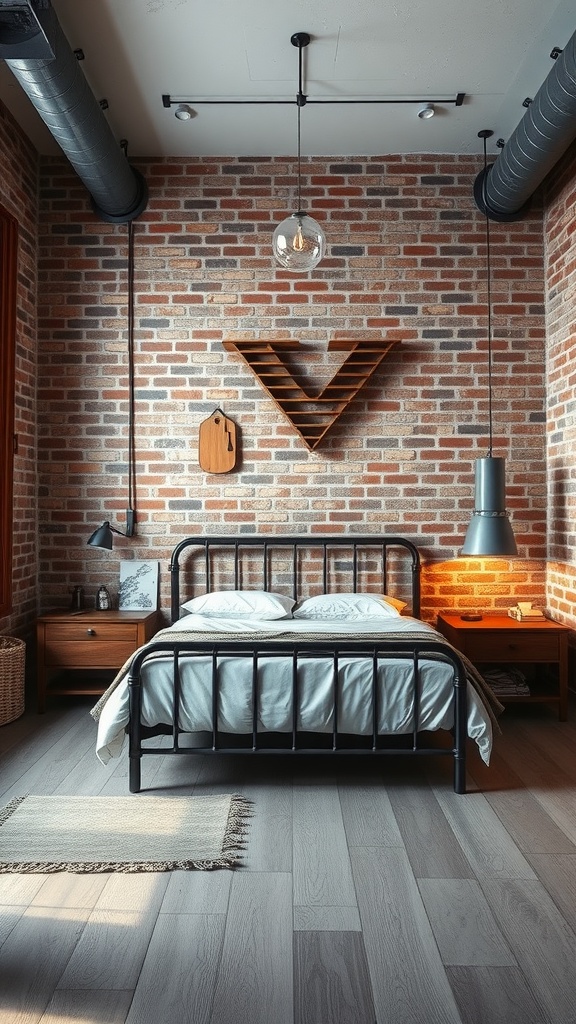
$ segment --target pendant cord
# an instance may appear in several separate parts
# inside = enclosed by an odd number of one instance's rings
[[[488,352],[488,402],[489,424],[489,448],[488,455],[492,458],[493,450],[493,427],[492,404],[492,315],[491,264],[490,231],[490,223],[488,214],[486,212],[485,219],[486,242],[487,299],[487,330]],[[484,154],[484,182],[486,182],[487,156],[487,147],[486,136],[483,140]]]
[[[297,212],[300,213],[302,208],[301,205],[301,108],[298,104],[297,113]]]
[[[299,42],[298,49],[299,62],[298,83],[298,93],[296,98],[297,110],[297,212],[300,213],[302,208],[301,205],[301,109],[305,104],[307,99],[303,91],[303,46]]]

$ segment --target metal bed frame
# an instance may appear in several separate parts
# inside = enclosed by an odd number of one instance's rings
[[[453,757],[454,791],[461,794],[466,791],[467,692],[466,672],[458,655],[442,638],[418,639],[400,641],[388,638],[312,640],[303,636],[292,639],[244,640],[151,640],[144,651],[137,653],[131,664],[128,677],[130,703],[129,740],[129,789],[134,793],[141,790],[141,758],[146,755],[211,753],[292,754],[448,755]],[[309,535],[265,537],[239,534],[234,536],[185,538],[174,549],[170,563],[171,585],[171,621],[177,622],[181,614],[182,554],[187,551],[186,569],[191,561],[196,576],[201,572],[204,592],[211,592],[216,575],[215,562],[232,559],[228,589],[240,589],[245,559],[259,560],[262,585],[259,589],[272,590],[277,573],[275,563],[280,560],[284,593],[287,565],[291,579],[292,599],[300,600],[306,560],[313,556],[323,593],[329,593],[332,574],[346,574],[352,583],[347,590],[356,592],[366,572],[372,575],[371,592],[386,593],[390,575],[390,560],[409,559],[411,615],[420,617],[420,556],[414,543],[399,536],[335,536]],[[453,667],[454,717],[451,747],[442,748],[427,746],[418,728],[420,691],[418,686],[420,661],[429,658],[441,659]],[[327,746],[310,745],[312,734],[298,731],[298,659],[331,658],[333,663],[332,730]],[[178,717],[181,686],[181,659],[199,656],[211,658],[212,729],[207,746],[182,746]],[[230,735],[222,734],[218,726],[219,687],[218,660],[231,655],[252,661],[252,731],[243,735],[246,746],[230,745]],[[414,722],[412,732],[403,736],[399,747],[397,735],[379,733],[378,666],[385,658],[404,658],[412,663]],[[372,661],[371,737],[344,737],[339,732],[338,672],[340,659],[354,656]],[[260,658],[291,658],[292,733],[273,734],[282,745],[271,745],[270,734],[258,731],[258,674]],[[141,724],[142,668],[151,655],[171,657],[174,687],[171,722],[151,730]],[[158,735],[171,736],[172,747],[143,745],[143,741]],[[377,589],[374,585],[374,558],[378,559]]]

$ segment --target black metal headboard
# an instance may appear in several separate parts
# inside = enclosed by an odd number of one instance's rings
[[[289,589],[296,602],[302,595],[301,582],[306,573],[306,553],[314,552],[319,571],[317,581],[322,587],[322,593],[329,593],[329,578],[335,554],[346,555],[346,563],[339,562],[339,571],[347,573],[350,580],[349,590],[353,592],[357,590],[362,560],[367,557],[378,562],[376,572],[380,591],[386,594],[389,581],[390,553],[393,548],[405,563],[409,557],[411,600],[411,614],[418,618],[420,614],[420,574],[421,566],[419,552],[412,542],[402,537],[370,535],[354,536],[326,536],[310,534],[294,536],[272,535],[268,536],[248,535],[187,537],[173,549],[170,565],[171,583],[171,621],[175,622],[180,618],[181,596],[181,555],[187,549],[196,548],[202,560],[203,593],[212,591],[213,557],[225,555],[231,560],[230,589],[240,589],[243,559],[248,551],[252,560],[257,557],[261,581],[258,588],[265,590],[275,589],[274,556],[282,552],[283,575],[282,589],[287,589],[285,579],[287,561],[289,565]]]

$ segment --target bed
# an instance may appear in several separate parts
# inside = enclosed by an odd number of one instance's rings
[[[188,537],[176,546],[171,556],[171,624],[137,652],[92,711],[98,722],[97,755],[103,763],[120,753],[127,733],[129,746],[129,791],[141,790],[141,763],[143,756],[206,753],[294,754],[447,755],[453,759],[454,791],[465,793],[467,740],[473,738],[484,761],[489,762],[497,704],[479,676],[434,628],[420,620],[420,555],[414,543],[395,536],[259,536],[242,534],[229,537]]]

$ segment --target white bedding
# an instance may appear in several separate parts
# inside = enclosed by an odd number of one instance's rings
[[[355,635],[373,633],[384,639],[387,631],[406,634],[427,632],[443,641],[437,631],[419,620],[399,616],[386,621],[274,620],[222,618],[188,615],[163,632],[163,639],[189,630],[192,641],[195,632],[289,634],[294,637],[311,633],[353,639]],[[317,733],[332,732],[332,661],[329,657],[299,659],[299,730]],[[372,661],[340,657],[338,732],[365,735],[372,734],[371,695]],[[237,734],[252,732],[251,690],[252,686],[252,660],[229,656],[219,659],[220,690],[219,731]],[[379,732],[403,734],[412,732],[412,665],[410,659],[386,658],[380,665]],[[264,657],[259,660],[259,732],[292,732],[291,660]],[[208,657],[183,658],[180,727],[185,732],[194,733],[212,730],[212,699]],[[452,665],[430,659],[421,661],[420,729],[427,730],[450,729],[453,723]],[[151,727],[172,722],[172,663],[170,657],[151,660],[142,668],[142,724]],[[100,714],[96,753],[104,764],[121,753],[129,712],[128,684],[125,677],[110,694]],[[489,714],[475,688],[468,684],[468,735],[476,741],[483,760],[488,764],[492,743],[492,727]]]

